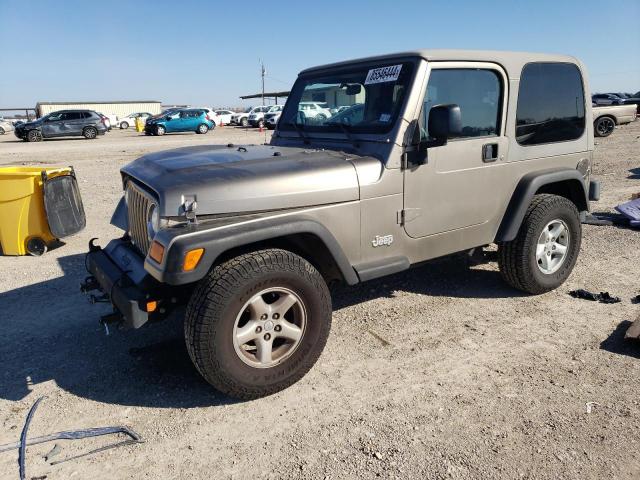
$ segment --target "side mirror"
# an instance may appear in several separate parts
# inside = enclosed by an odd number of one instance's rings
[[[429,112],[428,125],[428,129],[430,137],[434,138],[437,143],[434,145],[444,145],[449,138],[460,136],[462,132],[462,124],[460,107],[455,104],[448,104],[446,105],[437,105],[431,108]]]

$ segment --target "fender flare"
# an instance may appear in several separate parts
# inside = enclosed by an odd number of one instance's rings
[[[565,168],[561,168],[536,172],[532,172],[523,176],[516,187],[503,217],[495,239],[496,242],[505,242],[514,240],[516,237],[527,210],[536,192],[542,187],[552,184],[562,182],[570,182],[574,185],[579,184],[579,188],[581,200],[576,205],[579,211],[588,210],[588,194],[582,174],[578,170]]]
[[[173,234],[168,230],[163,230],[158,233],[155,239],[165,246],[165,253],[162,265],[147,257],[145,261],[145,269],[158,281],[172,285],[180,285],[198,281],[204,277],[218,258],[228,250],[263,241],[273,240],[297,234],[312,234],[319,238],[328,249],[345,280],[350,286],[359,282],[358,277],[342,248],[331,232],[324,225],[313,219],[305,216],[272,217],[222,226],[207,228],[205,222],[184,234]],[[183,260],[187,252],[196,248],[204,248],[204,253],[198,265],[193,271],[187,272],[182,271]]]

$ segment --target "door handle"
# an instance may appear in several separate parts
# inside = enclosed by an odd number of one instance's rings
[[[488,163],[496,161],[498,157],[498,143],[492,143],[483,145],[482,150],[482,160],[484,163]]]

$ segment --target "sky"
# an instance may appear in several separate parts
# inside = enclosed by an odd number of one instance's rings
[[[215,107],[255,106],[261,100],[244,102],[237,97],[261,91],[260,60],[267,66],[266,91],[289,90],[299,71],[311,66],[358,57],[421,48],[447,48],[515,50],[571,54],[587,65],[592,91],[637,92],[640,88],[640,0],[617,0],[614,6],[591,0],[537,0],[533,1],[471,0],[364,1],[354,0],[312,2],[282,0],[266,1],[145,0],[59,1],[33,0],[0,0],[0,108],[33,107],[39,101],[160,100],[164,104],[185,104]]]

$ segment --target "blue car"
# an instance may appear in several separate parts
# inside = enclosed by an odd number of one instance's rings
[[[210,130],[215,129],[215,124],[204,109],[184,109],[182,110],[174,111],[167,115],[163,115],[158,118],[147,120],[145,127],[145,133],[148,135],[164,135],[165,133],[180,132],[195,132],[199,134],[205,134]]]

